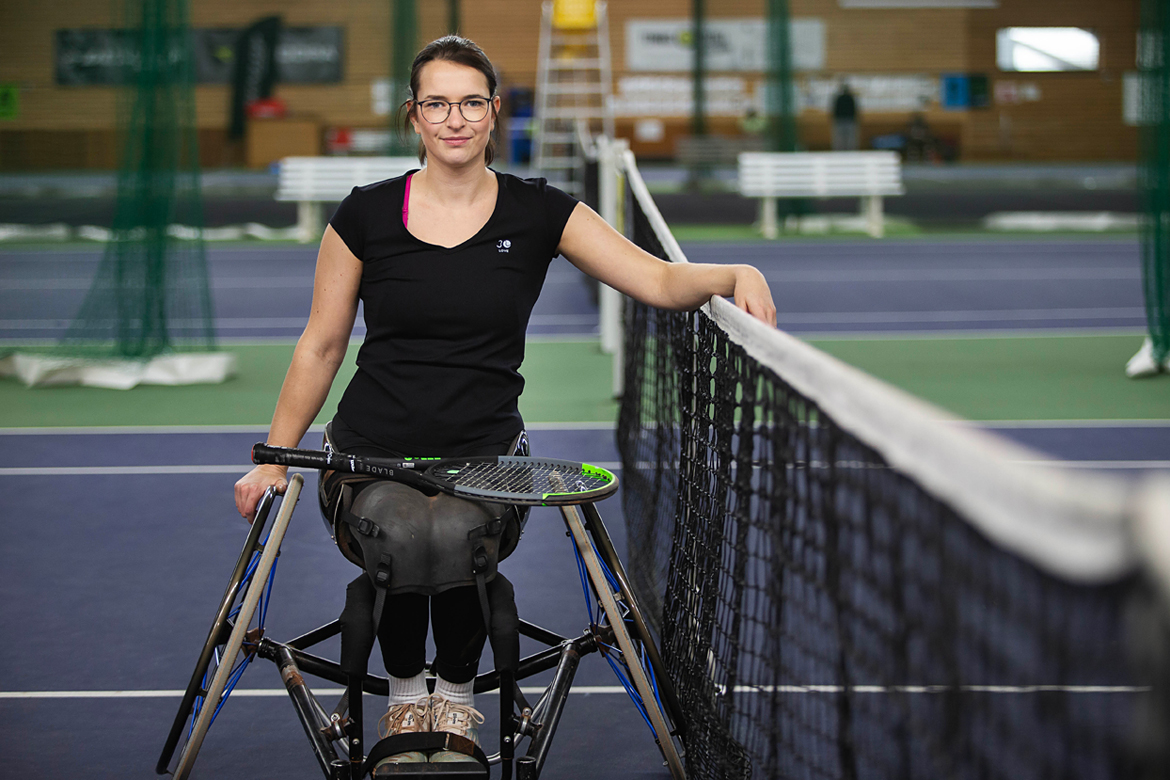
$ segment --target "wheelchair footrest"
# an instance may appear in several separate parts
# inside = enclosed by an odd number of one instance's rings
[[[460,762],[456,763],[406,763],[391,765],[380,770],[378,777],[410,778],[414,777],[427,778],[427,780],[473,780],[482,780],[489,777],[489,770],[477,762]]]
[[[445,732],[399,734],[387,737],[375,744],[366,758],[363,768],[363,776],[370,774],[380,761],[391,756],[413,751],[426,752],[445,750],[465,754],[470,760],[466,761],[434,763],[410,762],[386,765],[379,772],[379,776],[406,777],[425,777],[429,780],[448,778],[455,780],[488,780],[490,773],[488,759],[479,746],[469,739]]]

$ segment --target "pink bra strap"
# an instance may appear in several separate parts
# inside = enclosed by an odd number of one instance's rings
[[[405,190],[402,212],[402,219],[404,227],[406,227],[408,223],[409,204],[410,190],[412,174],[408,174],[406,179]]]

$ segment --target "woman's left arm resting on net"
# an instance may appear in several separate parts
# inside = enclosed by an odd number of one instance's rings
[[[737,307],[769,325],[775,326],[775,308],[769,287],[762,274],[752,266],[666,262],[647,253],[620,234],[584,203],[578,203],[562,233],[559,251],[582,271],[625,294],[651,306],[676,310],[694,310],[705,304],[713,295],[733,296]]]

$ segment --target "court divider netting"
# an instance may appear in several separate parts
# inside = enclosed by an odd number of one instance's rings
[[[1170,776],[1170,490],[1165,481],[1126,482],[1102,474],[1018,465],[1043,457],[952,417],[747,316],[720,297],[695,313],[665,312],[630,302],[625,306],[624,389],[618,428],[631,577],[659,638],[665,663],[683,702],[688,776],[699,778],[1125,778]],[[626,234],[647,251],[671,262],[687,262],[643,183],[631,152],[603,140],[602,156],[624,184]]]

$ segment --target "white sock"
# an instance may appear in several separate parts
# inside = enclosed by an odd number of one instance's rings
[[[451,703],[467,706],[474,706],[474,696],[473,692],[474,680],[466,683],[452,683],[440,677],[436,677],[435,693],[441,696]]]
[[[426,679],[425,671],[421,671],[412,678],[400,678],[389,675],[389,706],[412,703],[429,695]]]

